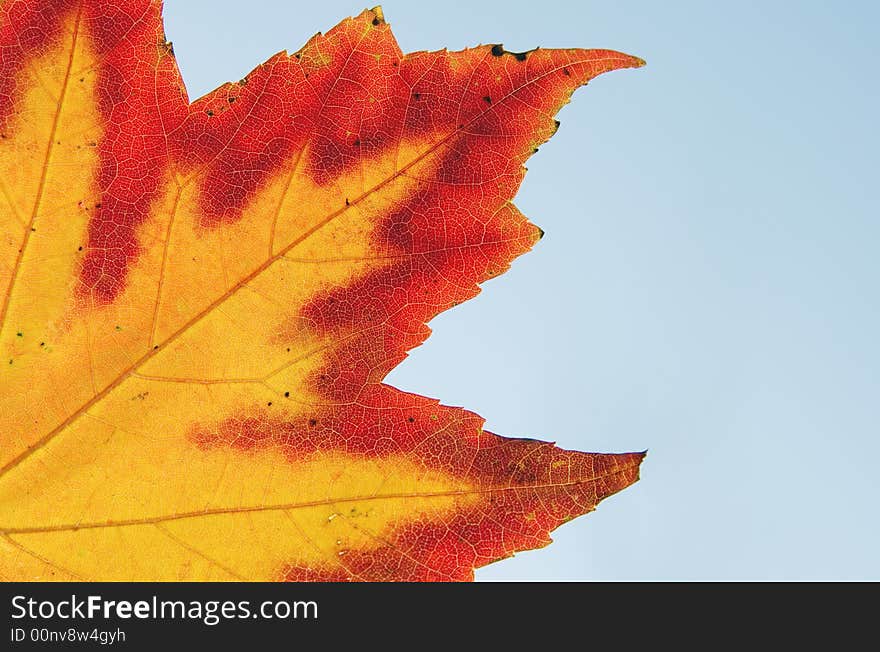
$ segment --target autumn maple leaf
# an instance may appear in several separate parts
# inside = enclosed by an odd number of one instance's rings
[[[385,375],[428,336],[427,320],[478,293],[478,283],[500,273],[541,236],[510,202],[522,180],[526,158],[556,131],[553,116],[577,87],[605,71],[642,65],[639,59],[608,50],[542,50],[514,55],[498,45],[403,56],[378,8],[346,21],[292,55],[281,52],[246,76],[190,104],[162,26],[160,2],[144,0],[10,0],[0,8],[0,324],[0,575],[8,579],[184,580],[257,579],[472,580],[474,568],[549,542],[549,531],[635,481],[642,454],[598,455],[561,450],[546,442],[503,438],[485,431],[480,416],[383,385]]]

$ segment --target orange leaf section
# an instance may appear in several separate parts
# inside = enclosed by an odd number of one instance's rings
[[[517,55],[489,45],[458,52],[401,53],[379,9],[365,12],[314,38],[293,56],[281,52],[242,79],[190,104],[161,25],[161,2],[144,0],[11,0],[0,6],[0,391],[0,574],[9,579],[212,580],[471,580],[475,567],[549,542],[549,531],[635,481],[642,454],[601,455],[564,451],[543,442],[502,438],[484,431],[479,416],[383,385],[384,376],[430,334],[426,321],[478,293],[478,284],[502,272],[541,235],[510,203],[524,176],[523,162],[557,130],[553,116],[576,88],[602,72],[643,64],[639,59],[608,50],[538,50]]]

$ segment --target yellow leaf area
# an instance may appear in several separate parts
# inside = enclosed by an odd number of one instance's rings
[[[135,0],[113,4],[57,0],[34,12],[29,1],[2,5],[0,101],[0,297],[0,575],[9,579],[195,580],[338,579],[471,579],[475,567],[547,542],[550,530],[636,480],[640,454],[590,455],[486,433],[478,416],[382,385],[383,376],[428,335],[426,320],[477,293],[477,283],[499,273],[538,239],[538,233],[509,202],[522,180],[524,159],[556,130],[552,117],[575,88],[601,72],[641,62],[611,51],[539,51],[526,57],[490,48],[402,56],[379,10],[349,19],[292,55],[280,53],[239,81],[190,104],[162,32],[159,2]]]

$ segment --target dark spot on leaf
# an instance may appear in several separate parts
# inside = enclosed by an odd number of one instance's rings
[[[313,427],[317,425],[317,420],[314,418],[310,418],[308,424],[309,422],[309,426]]]
[[[290,392],[289,391],[285,391],[284,394],[285,397],[289,397],[290,396]]]
[[[566,67],[563,68],[563,73],[565,76],[569,76],[571,75],[570,70]]]
[[[270,400],[267,404],[267,406],[271,406],[272,404],[272,403]]]
[[[410,423],[414,423],[415,420],[414,417],[410,416],[409,418],[408,416],[408,422]]]
[[[380,18],[376,17],[372,20],[372,25],[375,26],[377,26],[381,24]]]
[[[522,62],[526,60],[528,54],[532,51],[516,52],[512,52],[505,50],[501,44],[497,44],[492,46],[491,53],[492,55],[498,57],[508,54],[514,57],[517,61]]]
[[[492,103],[492,100],[490,96],[484,96],[483,99],[486,102],[490,104]]]

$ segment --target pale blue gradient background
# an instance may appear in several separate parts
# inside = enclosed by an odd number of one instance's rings
[[[880,3],[769,2],[400,2],[389,0],[382,5],[404,51],[502,42],[511,50],[558,46],[609,47],[642,56],[647,68],[608,74],[578,92],[561,114],[562,129],[534,158],[516,204],[547,233],[534,251],[515,262],[511,272],[486,284],[481,296],[433,320],[434,336],[388,379],[395,385],[475,410],[496,433],[556,440],[562,447],[609,452],[650,449],[640,483],[603,503],[595,513],[557,529],[553,546],[478,570],[478,579],[616,580],[645,579],[880,579],[877,460],[880,416],[878,133]],[[357,0],[304,2],[167,0],[167,28],[192,98],[243,74],[278,50],[297,50],[312,35],[363,9]]]

